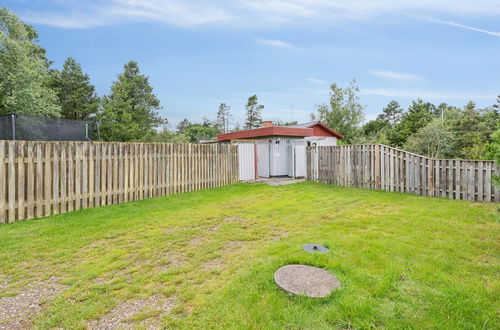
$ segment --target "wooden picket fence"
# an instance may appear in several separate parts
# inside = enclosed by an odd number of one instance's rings
[[[74,210],[139,200],[147,198],[217,187],[233,183],[238,181],[238,155],[237,146],[227,145],[174,144],[162,143],[111,143],[89,142],[0,141],[0,223],[10,222],[64,213]]]
[[[500,202],[500,190],[492,182],[492,177],[500,172],[494,161],[446,159],[434,159],[401,150],[383,145],[350,145],[348,146],[308,147],[307,154],[307,178],[311,180],[342,186],[410,193],[421,195],[473,201],[494,202]]]

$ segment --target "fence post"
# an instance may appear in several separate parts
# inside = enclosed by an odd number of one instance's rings
[[[381,186],[380,178],[381,176],[381,168],[380,164],[381,158],[381,153],[380,144],[376,144],[375,147],[375,188],[376,190],[380,190]]]
[[[11,114],[11,117],[12,121],[11,119],[12,131],[12,140],[16,140],[16,136],[15,119],[15,114]]]

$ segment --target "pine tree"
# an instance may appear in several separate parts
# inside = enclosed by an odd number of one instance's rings
[[[403,146],[409,137],[414,134],[420,129],[429,124],[434,118],[437,111],[435,106],[429,102],[425,102],[420,99],[412,102],[407,111],[402,117],[399,123],[396,124],[389,137],[392,146]]]
[[[246,116],[245,129],[251,129],[260,127],[262,123],[261,112],[264,108],[264,105],[259,105],[257,95],[252,95],[254,96],[249,97],[246,106],[245,105],[246,111]]]
[[[14,113],[50,117],[59,117],[60,108],[57,104],[57,99],[55,93],[49,86],[50,77],[49,70],[49,62],[45,56],[45,50],[36,44],[38,36],[35,30],[21,21],[17,16],[7,9],[0,6],[0,114]]]
[[[217,116],[217,123],[220,129],[223,133],[225,133],[229,131],[230,110],[230,106],[226,105],[225,103],[221,103],[218,109]]]
[[[150,86],[148,77],[140,73],[138,63],[133,60],[124,65],[124,72],[118,75],[118,80],[114,82],[111,88],[111,94],[104,99],[104,103],[103,110],[99,117],[101,121],[101,135],[104,140],[109,141],[135,141],[143,139],[148,136],[154,134],[154,129],[167,121],[158,116],[158,112],[161,108],[160,102],[153,92],[153,88]]]
[[[193,125],[187,118],[186,118],[177,124],[176,129],[178,134],[183,134],[187,129]]]
[[[387,123],[387,125],[391,127],[400,122],[401,119],[404,112],[400,105],[397,101],[393,100],[393,101],[389,102],[385,108],[384,108],[382,113],[377,116],[377,120],[383,121],[383,122]]]
[[[97,113],[99,100],[95,92],[95,87],[90,83],[90,79],[88,75],[83,73],[82,69],[79,63],[75,61],[71,56],[65,62],[62,71],[53,70],[53,88],[56,92],[61,108],[61,113],[62,117],[70,119],[88,119]]]

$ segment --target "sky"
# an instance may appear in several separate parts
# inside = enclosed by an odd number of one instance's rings
[[[219,104],[223,102],[230,105],[234,122],[244,123],[244,106],[249,96],[257,94],[261,104],[265,105],[262,115],[264,120],[307,121],[318,105],[328,102],[330,83],[346,87],[354,78],[360,89],[360,102],[365,106],[366,120],[374,119],[388,102],[396,100],[405,107],[418,98],[437,104],[444,102],[461,107],[471,100],[481,107],[493,105],[500,90],[500,0],[288,0],[220,0],[204,1],[192,0],[0,0],[0,5],[6,6],[38,30],[40,42],[55,67],[60,68],[68,56],[74,57],[89,75],[99,95],[108,94],[112,83],[128,61],[137,60],[143,74],[147,75],[163,107],[159,114],[167,118],[172,128],[181,120],[201,121],[203,117],[214,118]]]

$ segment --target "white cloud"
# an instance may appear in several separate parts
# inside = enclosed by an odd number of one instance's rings
[[[459,23],[452,21],[447,21],[431,18],[433,17],[427,17],[428,20],[437,23],[452,26],[461,28],[476,32],[482,33],[496,37],[500,37],[500,32],[483,29],[470,26]]]
[[[390,13],[413,12],[436,12],[456,14],[485,15],[496,15],[500,14],[500,1],[496,0],[421,0],[417,1],[407,0],[358,0],[354,1],[350,0],[240,0],[244,7],[255,11],[267,18],[272,17],[281,21],[307,17],[318,19],[332,20],[332,18],[345,17],[355,18],[368,17]]]
[[[34,23],[66,28],[81,28],[141,21],[153,21],[183,27],[190,27],[208,24],[227,24],[254,27],[268,23],[277,24],[296,24],[321,21],[331,23],[342,19],[371,17],[376,15],[408,13],[413,14],[433,13],[485,16],[500,15],[500,0],[421,0],[417,1],[385,0],[238,0],[223,0],[215,1],[193,0],[189,1],[177,0],[97,0],[89,1],[67,0],[47,0],[40,4],[39,9],[31,11],[18,11],[25,20]],[[453,22],[447,22],[447,24],[461,27],[484,33],[495,32],[469,27]]]
[[[459,93],[452,93],[435,91],[417,90],[412,90],[390,89],[378,88],[380,89],[360,89],[361,94],[365,95],[369,95],[391,97],[409,98],[414,99],[418,98],[435,99],[455,99],[460,100],[483,99],[490,99],[494,100],[496,97],[495,93],[490,94],[474,93],[469,93],[465,92]]]
[[[293,48],[293,46],[289,43],[280,40],[262,39],[258,39],[257,42],[258,43],[262,45],[279,48]]]
[[[22,18],[31,23],[64,28],[89,28],[99,26],[135,22],[142,22],[146,21],[163,23],[187,28],[204,24],[226,22],[232,20],[232,15],[223,8],[216,7],[197,1],[188,3],[177,0],[98,0],[84,5],[80,3],[70,1],[62,2],[61,11],[42,11],[21,13]]]
[[[371,70],[373,71],[369,71],[369,74],[380,77],[399,80],[402,81],[414,82],[417,81],[421,81],[425,80],[421,76],[413,74],[400,72],[391,71],[375,70]]]
[[[327,84],[329,83],[325,80],[316,78],[306,78],[305,80],[312,83],[319,84]]]

